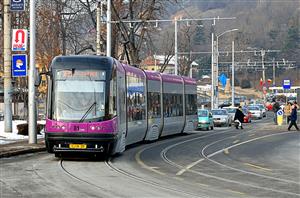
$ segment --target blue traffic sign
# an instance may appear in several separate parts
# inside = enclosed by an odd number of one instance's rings
[[[24,11],[25,9],[25,0],[10,0],[10,10],[13,11]]]
[[[282,110],[278,110],[277,113],[278,117],[279,116],[283,115],[283,111]]]
[[[219,81],[220,81],[223,87],[225,87],[226,86],[227,78],[225,74],[223,72],[219,77]]]
[[[283,80],[283,89],[290,89],[291,88],[291,84],[290,80]]]
[[[23,54],[19,54],[17,55],[12,55],[12,76],[15,77],[19,77],[26,76],[27,74],[27,55]]]

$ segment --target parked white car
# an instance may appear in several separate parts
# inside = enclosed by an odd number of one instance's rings
[[[252,118],[262,119],[263,115],[262,111],[259,106],[255,105],[252,105],[248,107],[248,109],[252,116]]]
[[[213,120],[214,126],[231,126],[232,121],[231,117],[228,113],[226,109],[213,109],[214,110],[211,110],[212,115],[213,113]]]

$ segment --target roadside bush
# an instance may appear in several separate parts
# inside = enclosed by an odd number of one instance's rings
[[[17,125],[18,133],[19,135],[23,135],[28,136],[28,124],[26,123],[22,124]],[[42,124],[37,124],[37,134],[42,134],[40,133],[41,131],[44,127],[44,125]]]

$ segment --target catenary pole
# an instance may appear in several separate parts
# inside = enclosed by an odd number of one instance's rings
[[[211,55],[212,53],[211,58],[211,109],[215,108],[214,107],[214,88],[215,90],[214,83],[214,33],[212,33],[212,41],[211,46],[212,50]]]
[[[175,71],[175,75],[179,74],[178,73],[178,27],[177,18],[175,18],[175,34],[174,32],[175,36],[175,65],[174,63],[175,67],[174,69]]]
[[[36,27],[35,20],[35,0],[30,0],[30,65],[29,70],[28,97],[28,109],[29,111],[28,124],[29,144],[36,144],[37,142],[37,132],[36,113],[35,96],[35,85],[34,87],[35,75],[36,71],[35,64],[35,38]]]
[[[264,90],[266,85],[265,76],[265,69],[264,62],[265,50],[261,50],[262,65],[262,71],[263,85],[263,100],[265,104],[266,100],[266,96],[264,92],[266,91]]]
[[[107,56],[111,56],[111,0],[107,0],[107,50],[106,54]]]
[[[234,85],[235,76],[235,72],[234,63],[235,65],[234,60],[234,39],[232,42],[232,104],[231,102],[232,106],[234,106],[235,92],[235,87],[234,89],[235,83]]]
[[[96,38],[97,36],[96,40],[96,44],[97,52],[96,50],[97,55],[100,55],[101,53],[101,2],[98,2],[97,9],[97,28],[96,28],[97,30],[96,31],[97,33]]]
[[[4,131],[8,133],[12,133],[12,90],[11,69],[11,14],[9,9],[10,5],[10,0],[4,0],[4,33],[3,31],[4,37],[4,49],[3,54],[4,52],[4,107],[5,105],[4,112]]]
[[[272,61],[273,71],[273,85],[275,88],[275,80],[276,76],[275,65],[275,60],[273,57]]]

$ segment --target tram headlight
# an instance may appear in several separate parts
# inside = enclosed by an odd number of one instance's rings
[[[91,130],[95,130],[97,128],[95,126],[91,126],[90,128]]]
[[[101,126],[97,126],[97,130],[101,130],[103,128]]]
[[[64,130],[67,128],[63,125],[62,127],[61,125],[61,129]]]

